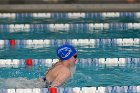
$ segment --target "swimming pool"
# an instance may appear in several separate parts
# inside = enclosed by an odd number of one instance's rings
[[[1,91],[5,91],[4,89],[10,88],[14,89],[33,88],[42,88],[43,84],[38,80],[43,76],[45,72],[52,64],[56,62],[56,58],[55,51],[58,46],[62,44],[67,43],[74,45],[78,51],[78,61],[76,71],[71,79],[65,83],[59,91],[63,90],[66,91],[72,91],[68,88],[72,88],[76,91],[81,91],[79,87],[83,87],[81,89],[88,91],[91,89],[96,90],[101,90],[103,91],[98,93],[112,93],[116,91],[122,91],[116,93],[126,93],[139,92],[140,78],[140,72],[139,74],[140,66],[140,61],[139,57],[140,53],[140,22],[139,24],[140,12],[107,12],[102,13],[98,12],[99,13],[16,13],[1,13],[0,16],[0,51],[0,85]],[[25,62],[28,57],[32,59],[34,65],[30,68],[25,66]],[[12,41],[16,43],[12,48],[11,43]],[[40,90],[43,91],[48,91],[46,90]],[[9,90],[14,92],[14,90]],[[31,89],[27,91],[32,91]],[[6,93],[8,92],[1,92]],[[78,93],[80,92],[73,92]]]

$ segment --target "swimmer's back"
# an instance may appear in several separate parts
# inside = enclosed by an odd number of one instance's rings
[[[46,78],[49,82],[53,82],[56,77],[61,73],[64,73],[65,75],[65,73],[70,75],[70,71],[67,67],[63,66],[64,65],[60,63],[62,62],[58,62],[55,64],[54,65],[46,74]]]

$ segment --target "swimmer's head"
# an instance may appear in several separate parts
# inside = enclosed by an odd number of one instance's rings
[[[58,46],[57,52],[57,56],[58,56],[60,60],[65,61],[63,60],[68,60],[69,59],[77,53],[77,52],[73,46],[69,45],[65,44],[67,45],[63,45],[59,47]]]

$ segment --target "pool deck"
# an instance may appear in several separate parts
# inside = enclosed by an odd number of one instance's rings
[[[133,12],[140,11],[140,4],[136,4],[136,3],[134,4],[1,4],[0,7],[0,12],[89,12],[93,11],[100,12],[104,11],[105,12],[124,12],[122,11]]]

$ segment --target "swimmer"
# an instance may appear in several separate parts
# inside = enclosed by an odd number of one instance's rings
[[[59,87],[67,80],[71,77],[73,68],[74,68],[77,60],[77,52],[73,46],[69,45],[64,45],[60,46],[57,50],[57,56],[58,56],[60,60],[53,65],[46,73],[44,80],[46,83],[46,87]]]

